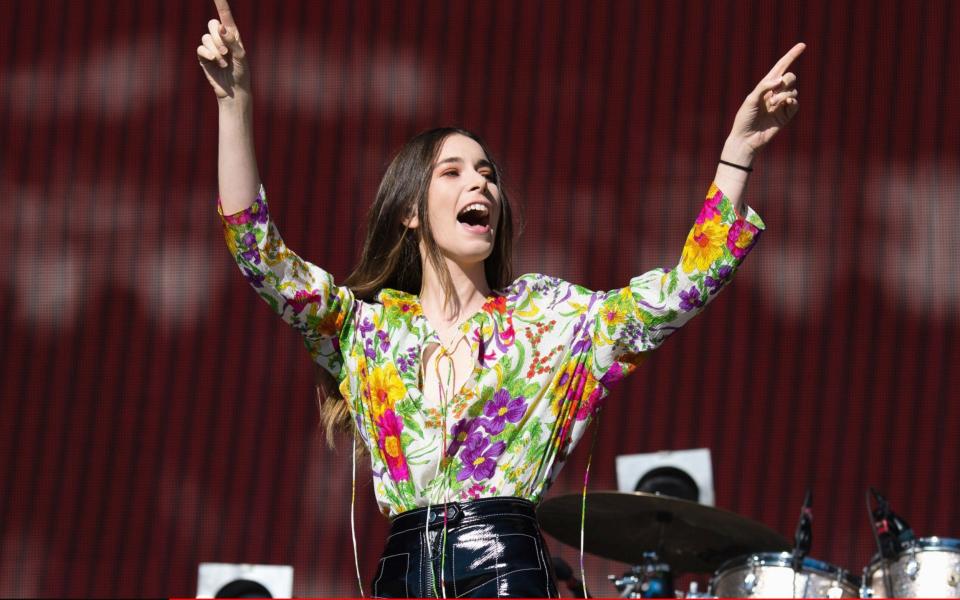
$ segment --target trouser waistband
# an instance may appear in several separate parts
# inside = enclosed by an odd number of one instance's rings
[[[426,523],[431,528],[444,527],[444,515],[446,515],[446,525],[450,527],[469,520],[497,516],[523,516],[536,521],[536,505],[528,500],[517,497],[497,497],[493,498],[482,498],[465,502],[451,502],[429,506],[429,516],[427,507],[415,509],[401,513],[391,519],[391,534],[418,526],[423,527]]]

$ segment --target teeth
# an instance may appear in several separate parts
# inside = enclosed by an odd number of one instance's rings
[[[478,203],[473,204],[469,205],[462,210],[460,214],[464,214],[468,212],[474,211],[479,212],[482,214],[487,214],[488,210],[486,206],[482,204]]]

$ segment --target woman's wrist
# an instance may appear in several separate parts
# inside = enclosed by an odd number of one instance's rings
[[[757,151],[749,145],[742,141],[731,138],[728,138],[724,145],[719,160],[748,169],[751,167]]]
[[[218,98],[218,107],[221,114],[229,114],[246,115],[252,110],[252,98],[250,94],[245,92],[239,92],[231,96]]]

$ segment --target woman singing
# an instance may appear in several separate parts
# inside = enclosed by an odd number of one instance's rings
[[[313,359],[330,380],[321,414],[327,428],[348,427],[369,453],[378,505],[391,520],[391,532],[372,582],[372,596],[557,597],[557,591],[534,509],[616,381],[631,373],[664,339],[698,313],[729,281],[763,229],[762,220],[742,201],[753,158],[798,111],[796,76],[786,71],[805,46],[794,46],[748,96],[737,113],[712,184],[675,267],[646,272],[619,289],[599,293],[540,273],[512,277],[513,214],[494,158],[479,137],[462,129],[438,128],[417,135],[400,150],[387,169],[372,206],[360,264],[342,284],[286,247],[271,219],[257,169],[252,138],[250,71],[240,35],[226,0],[215,0],[220,18],[211,20],[196,55],[219,101],[219,197],[227,244],[246,278],[273,310],[302,334]]]

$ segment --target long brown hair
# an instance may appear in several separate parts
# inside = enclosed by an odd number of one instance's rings
[[[452,279],[430,228],[427,200],[434,164],[444,141],[452,135],[458,134],[470,138],[480,145],[492,165],[500,192],[500,219],[495,235],[493,250],[484,263],[486,279],[491,289],[501,289],[512,281],[513,212],[501,179],[501,171],[482,139],[474,133],[458,128],[445,127],[428,130],[417,135],[404,145],[387,168],[367,218],[366,235],[359,264],[344,282],[358,299],[373,301],[385,287],[419,295],[422,282],[422,264],[419,247],[421,238],[424,244],[426,257],[438,275],[446,298],[455,314],[460,310],[459,299],[454,290]],[[319,369],[317,376],[317,393],[320,404],[320,421],[325,430],[328,444],[332,447],[334,430],[349,431],[351,424],[349,411],[333,379],[326,371]],[[415,215],[420,225],[415,229],[409,228],[406,224]]]

